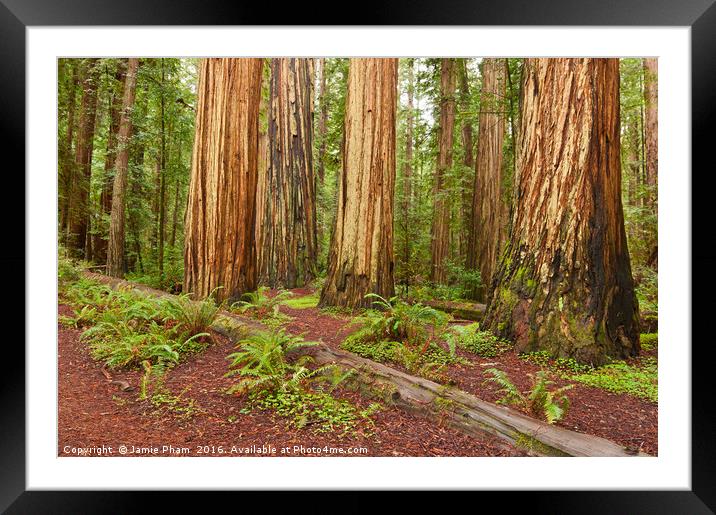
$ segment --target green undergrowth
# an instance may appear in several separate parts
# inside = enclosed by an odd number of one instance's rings
[[[443,373],[447,365],[459,363],[468,364],[466,360],[458,356],[453,345],[447,351],[437,343],[445,337],[449,316],[435,309],[419,304],[409,304],[394,297],[388,300],[370,293],[366,298],[372,298],[375,309],[367,309],[362,316],[356,319],[356,323],[361,323],[363,327],[345,339],[341,346],[344,349],[377,362],[386,363],[394,363],[402,366],[410,373],[441,382],[450,381]]]
[[[658,402],[658,372],[657,361],[653,358],[647,357],[641,359],[638,365],[630,365],[623,361],[619,361],[605,365],[587,373],[572,375],[571,379],[586,385],[606,390],[613,393],[622,393],[646,399],[652,402]]]
[[[566,415],[570,405],[569,399],[564,393],[573,387],[572,384],[554,389],[550,387],[555,383],[548,379],[546,371],[542,370],[535,375],[529,374],[532,379],[532,386],[529,392],[524,393],[518,389],[510,379],[506,372],[495,368],[486,369],[485,374],[490,376],[485,381],[495,383],[499,388],[499,393],[503,395],[496,403],[501,404],[507,404],[516,406],[526,410],[532,415],[544,419],[551,425],[562,419]]]
[[[453,345],[472,353],[485,358],[494,358],[512,349],[513,345],[509,342],[503,339],[497,337],[489,331],[481,331],[479,323],[475,323],[464,326],[454,326],[446,336],[449,344]]]
[[[641,333],[640,338],[641,350],[648,352],[652,351],[656,349],[658,345],[658,333]]]
[[[553,359],[544,351],[520,355],[522,358],[539,366],[555,374],[563,379],[577,382],[588,386],[602,389],[613,393],[626,394],[656,402],[658,401],[658,364],[656,359],[652,357],[641,357],[630,361],[616,360],[599,367],[580,364],[571,358],[561,358]],[[649,338],[647,338],[647,345],[652,345]]]
[[[244,294],[239,301],[231,304],[229,310],[235,313],[239,313],[261,321],[265,325],[271,328],[279,327],[292,320],[292,317],[280,312],[278,307],[283,303],[291,299],[293,294],[286,290],[280,290],[273,296],[269,295],[270,288],[262,286],[255,291]]]
[[[83,330],[80,339],[88,344],[93,358],[103,362],[110,368],[138,368],[145,361],[160,369],[169,367],[179,362],[183,356],[199,352],[212,342],[208,330],[219,310],[211,298],[200,302],[192,302],[185,296],[170,298],[159,298],[146,295],[127,288],[115,290],[102,283],[81,276],[75,280],[60,281],[60,294],[63,301],[73,309],[73,316],[60,316],[60,324]]]
[[[227,356],[231,361],[228,377],[238,376],[239,380],[226,393],[247,394],[250,409],[269,410],[280,416],[288,419],[289,426],[309,429],[314,432],[335,432],[341,435],[353,433],[363,422],[372,425],[371,415],[378,407],[362,410],[348,401],[336,398],[333,393],[353,372],[347,372],[332,364],[312,368],[313,358],[306,355],[294,358],[293,353],[301,348],[317,345],[313,342],[305,342],[301,337],[289,335],[282,329],[275,329],[251,334],[239,341],[235,352]]]
[[[319,300],[319,294],[316,292],[311,294],[300,297],[286,299],[281,303],[293,309],[299,309],[316,308],[318,304]]]

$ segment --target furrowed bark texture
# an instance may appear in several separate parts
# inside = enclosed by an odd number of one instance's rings
[[[467,181],[465,181],[462,191],[462,196],[460,206],[460,232],[458,256],[465,256],[469,245],[471,230],[472,199],[470,194],[470,190],[467,186]],[[472,116],[465,116],[462,128],[462,143],[464,151],[463,163],[467,169],[472,170],[474,166],[474,142],[472,120]],[[460,100],[461,110],[466,113],[470,111],[470,93],[468,80],[467,59],[460,59]]]
[[[406,120],[405,145],[405,160],[403,168],[403,180],[402,219],[404,239],[403,244],[403,280],[406,287],[409,285],[411,270],[411,240],[412,228],[410,222],[410,218],[412,198],[413,153],[414,139],[413,135],[414,129],[414,91],[415,87],[414,66],[414,62],[411,58],[408,63],[407,111]]]
[[[480,271],[483,286],[473,293],[477,300],[484,301],[489,294],[502,243],[504,239],[505,211],[502,198],[503,143],[505,138],[506,108],[504,100],[506,91],[506,68],[504,59],[487,59],[482,60],[482,87],[480,104],[478,148],[473,189],[471,235],[467,256],[467,268]]]
[[[339,185],[336,221],[330,250],[326,282],[321,293],[320,306],[369,307],[373,299],[364,299],[365,294],[376,293],[386,298],[394,296],[393,207],[396,155],[397,58],[380,59],[351,59],[348,80],[345,122],[345,148]]]
[[[75,171],[75,162],[72,150],[75,132],[75,108],[77,92],[77,86],[79,82],[79,64],[71,60],[60,60],[60,62],[65,61],[69,61],[72,71],[67,102],[67,130],[63,145],[59,150],[61,154],[62,162],[60,170],[60,180],[58,186],[60,190],[60,196],[59,200],[60,208],[60,225],[65,245],[68,245],[69,226],[68,221],[71,204],[72,184]]]
[[[99,58],[86,59],[85,72],[82,82],[82,96],[75,157],[75,172],[73,176],[71,192],[71,208],[69,214],[69,235],[68,244],[74,251],[77,256],[86,257],[84,253],[88,229],[89,209],[89,194],[95,125],[100,72]]]
[[[321,71],[319,93],[319,100],[320,114],[318,128],[320,146],[318,154],[318,178],[319,184],[323,184],[325,172],[325,159],[327,144],[326,140],[328,116],[328,106],[326,96],[327,78],[325,58],[321,58],[319,62]]]
[[[258,153],[259,108],[261,93],[262,59],[226,58],[202,60],[199,76],[196,127],[186,219],[184,292],[190,293],[196,298],[206,297],[220,286],[215,295],[217,301],[237,299],[241,294],[255,289],[257,284],[256,246],[254,240]]]
[[[110,98],[109,125],[104,171],[105,175],[103,188],[100,195],[100,206],[104,215],[111,216],[113,182],[113,169],[116,158],[117,136],[119,128],[127,63],[127,59],[123,59],[118,62],[114,77],[116,83]],[[105,263],[107,258],[107,249],[108,241],[98,232],[94,235],[93,248],[93,259],[100,263]]]
[[[553,356],[572,357],[583,363],[603,364],[607,356],[619,358],[636,355],[639,350],[638,308],[632,278],[621,201],[619,97],[619,59],[529,59],[525,62],[519,162],[518,203],[513,222],[513,229],[496,274],[495,289],[489,302],[484,325],[496,333],[514,340],[518,351],[545,350]]]
[[[645,112],[645,150],[646,172],[646,184],[652,187],[656,187],[658,170],[658,121],[657,112],[658,104],[657,75],[658,71],[656,58],[645,58],[643,65],[645,78],[644,82]],[[651,192],[649,200],[653,203],[657,191]]]
[[[449,58],[443,58],[441,64],[441,95],[440,116],[438,134],[439,148],[433,193],[434,197],[434,208],[431,232],[431,281],[437,283],[445,283],[447,279],[446,262],[448,258],[450,235],[450,202],[446,197],[447,173],[452,165],[453,154],[452,149],[455,118],[455,96],[456,84],[455,59]]]
[[[139,61],[135,58],[128,59],[123,95],[122,110],[117,138],[117,150],[114,168],[115,172],[112,199],[112,203],[107,258],[107,274],[116,277],[122,277],[124,273],[125,219],[127,179],[129,154],[129,146],[132,130],[132,113],[135,101],[135,94]]]
[[[264,181],[262,208],[258,213],[258,252],[259,282],[274,287],[293,288],[304,285],[314,279],[317,254],[315,184],[312,154],[313,136],[312,132],[310,59],[279,58],[271,60],[270,111],[268,130],[269,160]]]

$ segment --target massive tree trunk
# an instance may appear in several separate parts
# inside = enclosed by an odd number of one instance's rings
[[[519,163],[519,193],[512,233],[496,274],[496,287],[488,304],[485,325],[497,334],[514,339],[517,351],[545,350],[553,356],[572,357],[580,362],[600,364],[609,356],[619,358],[636,355],[639,350],[638,308],[632,278],[621,201],[619,97],[619,59],[527,59],[524,70]]]
[[[506,74],[505,59],[487,59],[482,60],[482,87],[480,103],[479,128],[479,139],[473,191],[471,231],[471,236],[467,256],[467,269],[479,270],[483,286],[473,293],[474,298],[483,302],[491,290],[492,278],[496,267],[501,245],[504,239],[504,222],[505,209],[503,205],[502,194],[503,145],[505,137],[506,107],[504,102],[506,90]]]
[[[196,127],[185,229],[185,270],[183,291],[191,293],[196,298],[208,297],[218,286],[215,296],[218,301],[237,299],[241,294],[255,289],[257,284],[256,248],[254,239],[258,152],[259,108],[261,93],[262,59],[238,58],[203,59],[199,75]]]
[[[456,84],[455,59],[445,58],[441,61],[440,114],[438,133],[439,150],[435,175],[433,195],[434,199],[434,208],[431,232],[431,282],[444,284],[447,280],[447,264],[450,236],[450,203],[447,197],[447,174],[452,165],[453,153],[453,137],[455,117],[455,96]]]
[[[317,256],[315,186],[312,153],[313,138],[312,131],[311,103],[312,79],[310,72],[310,59],[277,58],[271,60],[270,100],[268,130],[269,159],[265,177],[261,182],[266,184],[260,190],[262,211],[257,211],[258,221],[258,252],[259,282],[273,287],[294,288],[307,283],[315,277],[315,268]]]
[[[71,199],[68,219],[69,235],[68,244],[76,256],[88,257],[85,253],[86,240],[88,236],[89,202],[91,171],[98,94],[100,72],[99,59],[93,58],[86,60],[82,83],[83,90],[75,156],[75,171],[72,175]]]
[[[393,218],[393,206],[395,171],[397,76],[397,59],[389,58],[379,59],[351,59],[348,80],[344,136],[345,146],[339,188],[336,221],[329,256],[327,278],[320,297],[320,306],[368,307],[373,304],[371,299],[365,299],[366,294],[375,293],[387,298],[394,295]]]
[[[130,58],[128,62],[123,95],[122,110],[117,141],[117,151],[114,169],[115,173],[112,198],[112,204],[108,247],[107,254],[107,274],[116,277],[122,277],[124,273],[125,215],[125,197],[127,186],[127,180],[130,138],[132,131],[132,112],[134,107],[137,73],[139,62],[138,58]]]
[[[102,215],[111,216],[112,200],[112,193],[114,180],[113,169],[116,158],[117,135],[120,121],[120,112],[122,108],[124,86],[127,64],[127,59],[120,59],[117,63],[117,67],[114,76],[115,83],[110,94],[109,123],[104,169],[104,184],[100,196],[100,206]],[[108,241],[98,230],[93,236],[93,259],[99,263],[106,263]]]

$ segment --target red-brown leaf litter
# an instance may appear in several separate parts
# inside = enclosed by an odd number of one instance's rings
[[[524,456],[524,452],[495,437],[487,435],[479,438],[467,435],[440,423],[387,405],[372,416],[373,427],[361,422],[355,431],[343,436],[336,433],[316,433],[309,427],[298,429],[289,426],[287,420],[270,412],[249,410],[245,396],[225,393],[235,380],[225,377],[229,362],[226,358],[235,348],[227,338],[214,333],[212,345],[173,368],[166,376],[165,388],[186,401],[193,400],[192,414],[188,416],[138,400],[141,371],[111,371],[112,380],[129,382],[133,390],[123,391],[120,384],[109,381],[103,373],[101,364],[91,358],[88,347],[80,338],[81,331],[58,325],[59,400],[58,456],[71,456],[85,448],[90,456],[99,447],[113,447],[109,455],[120,456],[119,446],[127,446],[127,455],[132,455],[132,449],[145,455],[278,456],[310,456],[347,455],[334,451],[326,452],[325,448],[339,449],[360,456]],[[568,393],[571,405],[566,417],[557,424],[572,430],[603,437],[630,448],[657,455],[657,404],[625,394],[616,394],[577,384]],[[519,388],[525,390],[530,386],[529,374],[535,374],[540,368],[510,352],[489,360],[458,349],[460,355],[470,361],[470,365],[450,365],[445,372],[458,388],[491,402],[499,400],[496,386],[485,382],[484,370],[493,366],[504,370]],[[337,349],[347,335],[358,329],[349,316],[326,314],[315,308],[295,309],[282,305],[280,311],[293,319],[285,326],[288,331]],[[372,402],[351,390],[339,389],[336,394],[364,409]],[[59,315],[72,315],[71,308],[60,303]],[[292,291],[296,297],[312,293],[311,288]],[[567,384],[565,380],[555,379],[556,386]]]
[[[442,425],[388,406],[373,415],[374,427],[360,427],[355,433],[341,437],[333,433],[314,433],[309,428],[297,429],[288,427],[285,419],[266,412],[240,412],[248,406],[244,397],[225,393],[235,380],[223,376],[229,370],[227,357],[235,348],[226,337],[214,334],[214,343],[203,352],[176,366],[167,376],[166,387],[176,395],[187,389],[183,397],[195,400],[196,412],[189,418],[165,410],[157,410],[147,401],[138,401],[141,373],[137,371],[111,372],[114,380],[125,380],[135,389],[123,392],[121,387],[108,381],[102,372],[102,365],[91,358],[86,344],[79,339],[81,331],[59,325],[59,400],[58,456],[74,456],[81,448],[94,457],[97,448],[112,447],[112,456],[122,456],[117,450],[124,444],[131,453],[132,447],[144,455],[150,455],[146,449],[157,448],[159,456],[172,456],[172,450],[162,448],[169,445],[174,449],[187,448],[189,452],[180,455],[242,456],[331,456],[323,448],[342,449],[347,453],[350,449],[363,448],[367,451],[351,451],[356,456],[519,456],[525,453],[494,437],[475,438]],[[370,403],[353,391],[341,391],[340,396],[366,408]],[[68,306],[59,305],[59,314],[69,316],[73,313]],[[288,454],[280,454],[283,447],[291,449]],[[319,447],[322,452],[311,451]]]

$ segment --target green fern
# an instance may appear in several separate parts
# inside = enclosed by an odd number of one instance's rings
[[[503,396],[496,403],[516,405],[529,411],[532,415],[543,418],[550,424],[554,424],[565,416],[569,408],[569,399],[563,394],[570,389],[575,385],[567,385],[555,390],[550,390],[549,386],[555,383],[547,379],[545,371],[538,372],[536,376],[530,374],[533,384],[531,389],[526,396],[514,385],[505,372],[491,367],[484,372],[492,375],[485,381],[494,383],[499,386],[499,391]]]

